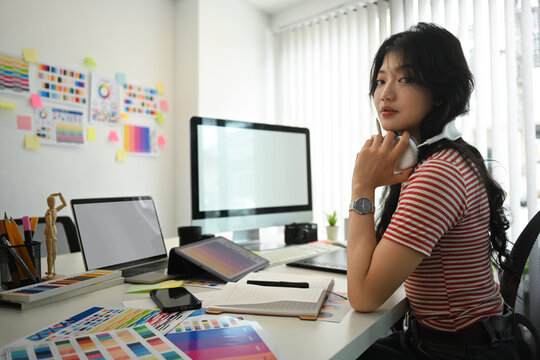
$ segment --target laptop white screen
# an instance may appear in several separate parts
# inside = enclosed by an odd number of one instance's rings
[[[78,229],[84,258],[88,270],[132,262],[166,254],[166,250],[154,204],[151,198],[142,197],[128,200],[112,201],[103,201],[107,199],[97,199],[93,202],[88,200],[72,200],[72,206]]]

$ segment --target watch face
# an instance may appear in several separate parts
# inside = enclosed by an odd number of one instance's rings
[[[372,204],[368,199],[364,198],[359,198],[355,203],[355,208],[358,212],[362,214],[366,214],[372,212],[373,208]]]

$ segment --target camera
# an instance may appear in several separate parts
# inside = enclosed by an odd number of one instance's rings
[[[287,245],[296,244],[303,244],[314,241],[317,241],[317,224],[313,223],[293,223],[285,226],[285,242]]]

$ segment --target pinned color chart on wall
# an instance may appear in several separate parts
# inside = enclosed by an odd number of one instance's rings
[[[159,102],[157,96],[158,94],[155,88],[146,87],[129,84],[124,84],[124,100],[123,109],[125,112],[143,115],[156,116],[158,111],[158,106]]]
[[[87,74],[63,67],[40,63],[37,66],[37,72],[36,79],[37,93],[43,98],[55,101],[60,101],[65,103],[83,105],[87,104]]]
[[[21,58],[3,54],[0,54],[0,91],[5,92],[29,95],[29,65]]]
[[[40,138],[40,142],[46,144],[70,144],[81,145],[85,143],[84,134],[84,114],[82,110],[78,110],[63,108],[56,106],[45,105],[40,109],[35,109],[34,122],[35,120],[36,135]]]
[[[153,155],[157,155],[158,151],[157,140],[157,136],[155,130],[149,127],[141,126],[127,125],[127,124],[123,126],[124,132],[124,150],[129,153],[148,154]]]
[[[117,124],[120,120],[120,87],[116,80],[104,78],[95,74],[92,74],[92,78],[90,110],[90,121],[112,124]]]

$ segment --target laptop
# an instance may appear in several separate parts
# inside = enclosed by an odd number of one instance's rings
[[[167,252],[154,203],[150,196],[78,199],[71,200],[71,205],[77,229],[86,270],[102,269],[113,270],[121,270],[126,282],[145,283],[154,283],[173,278],[166,273],[168,264],[167,257]]]
[[[339,250],[331,252],[319,254],[309,258],[289,263],[287,263],[287,266],[306,268],[316,270],[340,273],[347,274],[347,249],[339,249]]]

